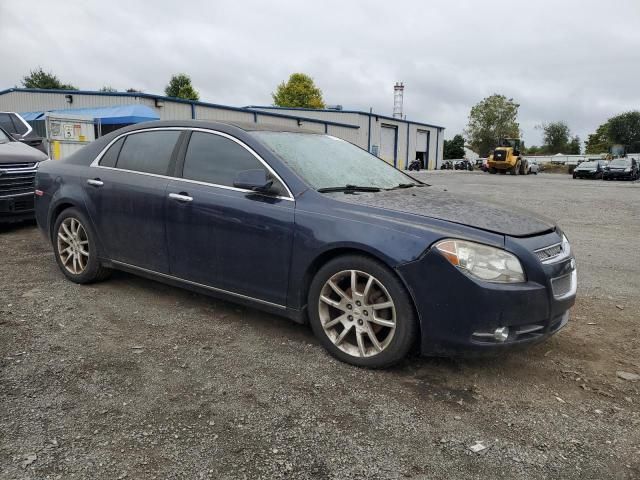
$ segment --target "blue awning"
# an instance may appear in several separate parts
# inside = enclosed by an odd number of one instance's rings
[[[131,124],[155,120],[159,120],[159,117],[153,109],[145,105],[135,104],[125,105],[107,107],[101,107],[70,109],[50,110],[50,113],[66,114],[90,117],[100,121],[103,125],[126,124]],[[44,112],[25,112],[20,114],[26,121],[39,120],[44,120]]]

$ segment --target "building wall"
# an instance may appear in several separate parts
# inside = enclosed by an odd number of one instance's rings
[[[430,136],[428,156],[430,168],[434,168],[441,163],[443,154],[443,129],[414,123],[396,119],[383,118],[374,114],[370,114],[348,111],[315,110],[306,109],[262,107],[249,107],[253,110],[268,112],[275,111],[286,114],[357,125],[361,128],[355,132],[346,132],[342,135],[336,134],[338,136],[372,152],[375,146],[380,146],[381,125],[391,125],[397,128],[398,133],[396,157],[396,166],[401,169],[407,168],[409,163],[416,158],[416,138],[418,130],[428,131]],[[369,127],[371,133],[369,142]],[[407,151],[407,141],[409,147]]]
[[[74,108],[91,108],[133,104],[143,104],[154,110],[162,120],[173,119],[177,120],[196,119],[268,124],[293,128],[300,128],[320,133],[327,133],[348,141],[364,149],[372,151],[374,146],[379,145],[382,125],[391,125],[397,128],[397,140],[395,156],[395,165],[402,169],[407,168],[409,162],[416,158],[416,136],[418,130],[429,131],[430,137],[428,157],[430,167],[439,166],[442,158],[444,136],[441,128],[426,126],[397,119],[384,118],[380,116],[358,112],[301,110],[295,109],[273,109],[256,107],[245,111],[230,107],[185,103],[173,101],[161,96],[163,107],[157,107],[155,98],[143,96],[128,95],[63,92],[36,92],[10,91],[0,95],[0,110],[21,112],[55,110]],[[64,97],[71,94],[74,102],[68,103]],[[276,114],[288,115],[296,118],[281,117]],[[313,119],[318,121],[311,122],[304,119]],[[360,128],[349,128],[349,124]]]

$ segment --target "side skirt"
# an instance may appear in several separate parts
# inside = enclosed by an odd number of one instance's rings
[[[251,297],[241,294],[194,282],[177,277],[146,269],[118,261],[101,259],[101,262],[107,267],[123,271],[180,288],[184,288],[192,291],[224,300],[254,308],[288,318],[298,323],[304,323],[304,317],[301,311],[289,308],[286,306]]]

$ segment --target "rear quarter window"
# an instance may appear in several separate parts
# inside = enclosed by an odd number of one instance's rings
[[[100,166],[111,167],[115,167],[117,162],[118,156],[124,142],[124,137],[114,143],[105,153],[102,157],[99,163]]]

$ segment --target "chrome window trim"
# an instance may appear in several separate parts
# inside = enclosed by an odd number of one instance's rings
[[[112,167],[101,166],[99,163],[102,158],[110,147],[120,139],[133,134],[154,131],[176,130],[181,131],[196,131],[221,136],[233,141],[245,149],[252,155],[283,185],[287,192],[288,196],[269,196],[271,197],[291,201],[295,201],[294,197],[288,186],[269,164],[264,160],[250,147],[231,135],[211,129],[196,127],[156,127],[152,128],[142,129],[124,133],[116,137],[102,150],[90,165],[90,167],[107,169],[157,177],[183,181],[191,183],[234,191],[257,194],[258,192],[251,190],[206,182],[178,177],[148,173]]]
[[[284,305],[278,304],[246,295],[203,284],[166,274],[158,272],[115,260],[111,260],[111,263],[150,274],[164,278],[195,286],[216,292],[251,301],[285,310],[287,307]]]

